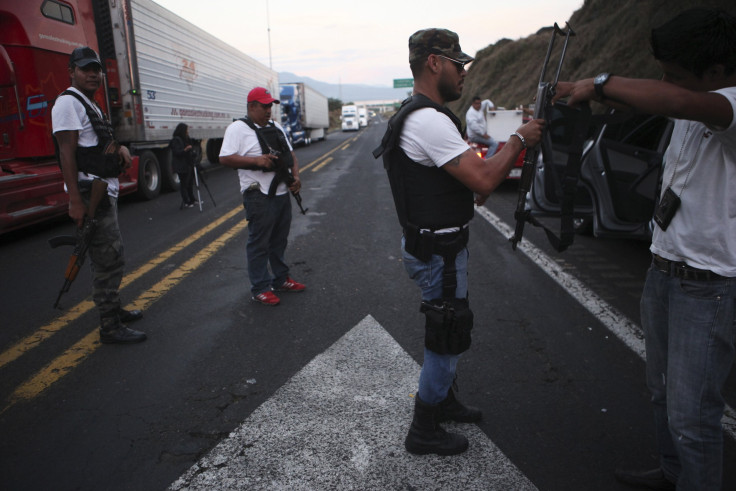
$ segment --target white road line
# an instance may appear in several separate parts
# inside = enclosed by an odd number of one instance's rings
[[[619,311],[597,295],[581,282],[564,271],[554,260],[530,243],[528,239],[523,239],[516,248],[520,250],[536,263],[539,267],[561,286],[576,300],[592,314],[610,331],[620,340],[644,360],[646,359],[643,335],[641,328]],[[476,212],[499,231],[505,237],[512,237],[513,229],[485,207],[476,207]],[[725,431],[732,439],[736,441],[736,411],[726,404],[722,422]]]
[[[246,419],[240,426],[180,478],[170,486],[169,490],[312,489],[452,489],[477,490],[499,489],[532,490],[537,489],[487,437],[476,425],[445,425],[450,429],[466,435],[470,441],[470,450],[457,457],[413,456],[405,451],[403,443],[413,412],[413,395],[421,368],[370,315],[325,351],[315,358]]]

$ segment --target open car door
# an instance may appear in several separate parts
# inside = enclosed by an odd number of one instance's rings
[[[651,220],[659,194],[663,156],[672,132],[673,122],[665,117],[639,114],[628,117],[610,114],[605,117],[594,118],[599,124],[591,124],[588,141],[584,149],[573,215],[581,232],[591,229],[595,237],[625,237],[647,240],[651,238]],[[542,143],[542,154],[527,204],[535,215],[559,217],[562,191],[562,178],[566,165],[571,129],[574,125],[575,112],[563,105],[556,104],[546,138]]]

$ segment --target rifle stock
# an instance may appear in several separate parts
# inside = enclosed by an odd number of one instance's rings
[[[82,227],[77,229],[76,238],[73,245],[75,246],[74,250],[71,255],[64,274],[65,281],[58,295],[54,304],[54,308],[58,308],[60,300],[63,294],[69,291],[69,288],[76,278],[85,260],[90,243],[96,229],[97,222],[95,217],[98,206],[107,193],[107,182],[100,179],[94,179],[92,184],[89,202]],[[70,245],[71,236],[61,236],[50,239],[49,242],[52,248],[62,245]]]
[[[542,68],[535,101],[534,119],[544,119],[546,123],[543,132],[543,140],[548,131],[549,123],[549,117],[552,106],[551,102],[555,94],[558,81],[570,36],[576,35],[568,23],[564,32],[555,22],[553,31]],[[512,245],[512,249],[516,250],[517,244],[522,240],[525,223],[530,219],[530,211],[526,209],[526,197],[532,187],[538,159],[540,152],[540,143],[526,150],[518,191],[517,204],[514,216],[516,222],[514,235],[509,239]],[[565,37],[564,45],[559,60],[555,76],[552,82],[545,81],[546,73],[557,35]]]

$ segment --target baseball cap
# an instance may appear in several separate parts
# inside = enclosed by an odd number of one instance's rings
[[[69,65],[72,66],[84,67],[94,63],[101,67],[103,66],[96,52],[92,48],[86,47],[78,47],[73,50],[70,57]]]
[[[256,101],[262,104],[269,104],[274,103],[278,104],[281,102],[277,99],[274,99],[266,88],[260,87],[256,87],[250,91],[247,98],[247,102],[251,102]]]
[[[435,28],[421,29],[409,37],[409,62],[421,61],[430,54],[439,54],[462,63],[467,63],[474,60],[474,58],[462,52],[457,33],[445,29]]]

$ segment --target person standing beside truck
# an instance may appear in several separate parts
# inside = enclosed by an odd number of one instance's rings
[[[194,206],[196,201],[194,197],[193,187],[194,185],[194,153],[188,133],[188,126],[184,123],[179,123],[175,129],[170,145],[172,156],[172,170],[178,174],[180,182],[180,191],[182,199],[182,207],[190,208]]]
[[[250,91],[247,97],[247,116],[230,124],[226,130],[219,156],[220,163],[238,170],[239,181],[248,223],[248,238],[246,247],[249,276],[253,301],[270,306],[277,306],[281,301],[273,292],[302,292],[307,287],[289,277],[289,267],[285,260],[285,254],[292,217],[289,191],[298,192],[301,186],[297,158],[281,126],[270,119],[272,106],[281,102],[272,97],[268,90],[262,87],[256,87]],[[289,187],[277,177],[278,173],[274,171],[277,165],[282,165],[290,171],[294,181]]]
[[[651,32],[650,43],[654,57],[664,74],[661,80],[632,79],[603,73],[592,79],[558,83],[556,99],[569,96],[568,105],[594,100],[607,104],[628,107],[640,112],[675,118],[675,126],[665,154],[661,196],[654,215],[655,226],[651,245],[652,259],[641,298],[641,320],[645,337],[647,385],[651,393],[660,466],[646,471],[616,470],[616,479],[639,488],[721,491],[723,471],[723,430],[721,421],[724,411],[723,389],[735,359],[736,321],[736,125],[736,17],[723,11],[698,8],[683,12]]]
[[[136,343],[146,340],[146,334],[128,327],[124,324],[142,319],[143,314],[140,310],[128,311],[122,309],[119,293],[124,267],[124,257],[123,244],[117,217],[117,200],[119,188],[118,175],[131,164],[131,157],[127,148],[116,144],[110,123],[94,101],[94,95],[101,85],[102,64],[96,52],[88,47],[79,47],[72,51],[69,62],[70,87],[57,98],[52,111],[53,133],[58,145],[61,169],[69,199],[69,215],[78,227],[82,226],[89,202],[92,180],[101,179],[107,182],[107,199],[102,200],[95,213],[97,224],[88,250],[93,274],[93,299],[100,314],[100,339],[101,343],[120,344]],[[114,158],[105,158],[111,151]]]
[[[443,105],[460,98],[466,74],[464,66],[474,59],[461,51],[457,34],[449,30],[431,28],[415,32],[409,39],[409,65],[415,80],[413,93],[391,119],[380,146],[372,154],[377,158],[382,154],[402,230],[402,256],[406,271],[421,289],[422,310],[425,314],[424,358],[418,384],[413,417],[405,442],[406,451],[416,454],[456,455],[469,448],[466,436],[445,431],[439,423],[446,421],[477,422],[483,417],[480,409],[464,406],[456,397],[453,387],[460,354],[470,346],[470,330],[474,321],[468,303],[468,225],[474,214],[474,202],[480,205],[505,178],[525,145],[536,145],[541,138],[543,120],[535,120],[521,127],[497,155],[482,160],[463,139],[460,120]]]
[[[489,99],[483,100],[478,96],[474,96],[471,105],[466,113],[466,122],[467,134],[469,141],[486,145],[488,148],[486,155],[490,156],[494,155],[499,145],[487,132],[486,113],[490,110],[495,110],[495,105]]]

